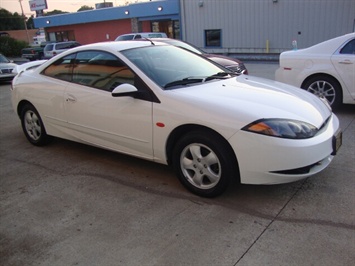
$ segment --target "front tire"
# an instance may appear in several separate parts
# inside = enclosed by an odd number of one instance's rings
[[[332,108],[334,109],[340,106],[342,102],[342,91],[340,85],[336,80],[331,77],[325,76],[315,76],[306,81],[302,86],[302,88],[314,94],[319,97],[325,97],[329,103]]]
[[[226,141],[217,134],[200,131],[195,131],[185,135],[176,143],[173,153],[173,162],[174,168],[181,183],[190,191],[197,195],[204,197],[215,197],[221,195],[227,188],[232,178],[238,174],[237,170],[237,163],[234,154]]]
[[[51,139],[51,137],[47,135],[46,131],[43,124],[42,120],[37,110],[30,104],[26,104],[22,109],[21,116],[20,114],[22,128],[25,135],[29,142],[34,145],[38,146],[42,146],[47,144]]]

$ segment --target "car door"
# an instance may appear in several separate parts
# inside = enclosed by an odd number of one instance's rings
[[[344,90],[346,89],[353,99],[355,99],[355,39],[352,39],[334,54],[332,55],[331,59],[334,66],[338,74],[341,78],[346,87]]]
[[[78,53],[75,62],[73,69],[73,78],[71,83],[67,86],[65,94],[65,111],[69,127],[72,131],[74,136],[82,141],[98,146],[132,155],[149,159],[153,158],[152,139],[152,102],[127,96],[119,97],[113,97],[111,91],[120,84],[129,83],[135,86],[136,74],[114,55],[101,51],[87,51]]]

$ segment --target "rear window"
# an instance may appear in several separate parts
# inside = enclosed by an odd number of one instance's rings
[[[135,35],[126,35],[122,36],[119,36],[117,39],[117,41],[124,40],[133,40],[134,36]]]
[[[149,36],[147,37],[152,38],[163,38],[164,36],[160,33],[152,33],[147,35]]]

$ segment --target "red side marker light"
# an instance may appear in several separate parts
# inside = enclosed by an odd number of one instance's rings
[[[158,122],[155,124],[159,127],[165,127],[165,124],[160,122]]]

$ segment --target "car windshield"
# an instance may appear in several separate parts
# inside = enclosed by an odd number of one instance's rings
[[[165,89],[177,88],[191,84],[201,83],[216,79],[222,79],[229,78],[234,75],[233,73],[223,67],[213,63],[202,57],[189,51],[174,46],[152,45],[152,46],[136,48],[123,51],[122,53],[143,72],[157,84],[161,87]]]
[[[9,63],[10,62],[6,57],[1,54],[0,55],[0,63]]]

